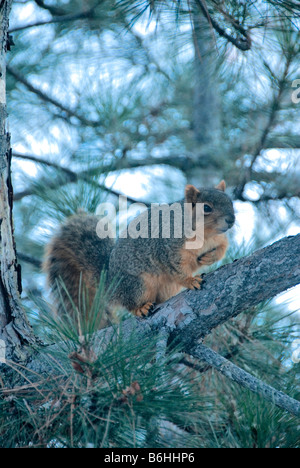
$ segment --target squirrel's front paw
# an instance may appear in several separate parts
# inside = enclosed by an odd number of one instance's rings
[[[216,248],[215,248],[203,255],[198,257],[198,262],[200,266],[209,266],[213,264],[219,260],[218,253]]]
[[[203,281],[203,279],[201,275],[196,275],[195,277],[191,277],[187,278],[184,282],[184,287],[191,290],[200,289],[201,289],[201,285]]]
[[[155,305],[154,303],[148,302],[141,307],[134,310],[133,311],[134,315],[138,317],[146,317],[153,308]]]

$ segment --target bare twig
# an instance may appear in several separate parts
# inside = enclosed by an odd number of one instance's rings
[[[146,202],[142,202],[134,198],[125,195],[94,180],[93,181],[91,177],[95,171],[94,168],[77,173],[69,169],[52,162],[41,159],[36,157],[23,155],[19,155],[15,156],[20,158],[33,161],[56,169],[62,173],[66,179],[58,178],[51,180],[45,180],[42,187],[52,190],[59,188],[63,186],[71,183],[75,183],[81,180],[85,181],[90,184],[97,187],[102,190],[106,192],[110,193],[118,197],[122,196],[126,196],[128,202],[133,203],[142,203],[147,206],[150,205]],[[28,196],[37,195],[37,191],[34,186],[14,194],[14,201],[19,201]]]
[[[79,114],[75,111],[67,107],[55,99],[49,96],[38,88],[32,84],[18,72],[14,69],[11,66],[7,65],[7,72],[26,87],[29,91],[35,94],[44,101],[53,105],[62,111],[66,115],[62,115],[59,117],[64,118],[74,117],[78,119],[82,123],[87,126],[97,127],[102,124],[98,121],[90,120]]]
[[[259,395],[266,400],[300,418],[300,402],[290,397],[284,393],[266,384],[221,356],[219,354],[203,345],[197,345],[192,352],[192,355],[216,369],[219,372],[231,380],[254,393]]]
[[[125,169],[131,169],[156,165],[166,165],[180,169],[188,176],[194,169],[199,168],[207,169],[209,167],[206,157],[197,159],[191,155],[171,155],[167,157],[146,157],[143,159],[137,159],[123,158],[114,160],[106,165],[96,167],[77,173],[65,167],[51,161],[32,155],[27,155],[14,152],[13,155],[16,158],[31,161],[45,166],[52,167],[66,176],[66,180],[46,180],[44,186],[50,189],[54,189],[70,183],[74,183],[79,180],[83,180],[94,185],[98,184],[90,178],[97,170],[104,174]],[[264,194],[257,200],[252,200],[239,193],[234,192],[234,199],[246,202],[257,204],[265,202],[294,198],[300,196],[299,186],[291,181],[291,184],[286,184],[287,190],[280,189],[282,184],[275,182],[282,177],[282,173],[260,171],[258,172],[252,170],[251,179],[259,183],[264,182],[272,183],[276,189],[277,195],[272,195]],[[29,188],[23,191],[15,193],[14,200],[18,201],[28,196],[34,195],[36,192],[33,188]],[[123,194],[99,184],[99,188],[118,196]],[[149,207],[149,202],[143,202],[127,196],[129,202],[134,203],[143,203]],[[227,180],[229,186],[233,186],[239,181],[232,175],[231,179]]]
[[[39,269],[41,269],[42,265],[42,261],[37,258],[32,256],[18,251],[17,256],[19,260],[30,264],[34,266]]]
[[[58,164],[51,161],[45,160],[47,159],[42,158],[32,155],[27,155],[13,152],[12,155],[16,158],[25,160],[29,161],[46,166],[51,167],[52,167],[69,175],[71,178],[74,177],[74,172]],[[76,180],[76,178],[73,179]]]
[[[292,59],[291,53],[287,58],[286,63],[282,77],[279,81],[278,86],[277,93],[275,93],[272,101],[270,107],[270,112],[269,117],[261,135],[261,137],[255,149],[254,149],[250,165],[246,170],[243,179],[239,185],[235,189],[234,193],[237,199],[242,200],[244,199],[244,192],[246,184],[251,180],[253,169],[254,166],[263,149],[265,148],[267,139],[269,135],[275,124],[278,111],[280,110],[281,102],[286,83],[287,78],[289,71]]]
[[[163,157],[145,157],[142,159],[132,159],[127,157],[115,159],[105,164],[101,164],[100,168],[102,173],[118,171],[125,169],[132,169],[156,165],[165,165],[179,169],[185,172],[192,171],[193,169],[200,168],[207,169],[209,165],[208,158],[203,157],[199,159],[190,154],[173,154]],[[15,152],[13,152],[13,157],[20,159],[31,161],[35,163],[55,168],[59,170],[66,170],[61,165],[40,157],[34,155]],[[99,155],[98,160],[102,159],[102,155]],[[97,168],[95,168],[90,171],[93,172]]]
[[[201,0],[196,0],[196,4],[197,3],[202,13],[209,23],[221,37],[223,37],[238,48],[243,51],[247,51],[247,50],[251,49],[251,39],[249,33],[239,24],[239,30],[242,34],[243,38],[237,39],[232,36],[226,32],[226,30],[221,27],[214,19],[209,13],[206,4]],[[235,22],[235,28],[237,29],[238,23]]]
[[[14,27],[9,30],[10,34],[14,33],[28,29],[41,26],[53,24],[64,23],[80,20],[92,17],[92,15],[94,8],[88,10],[79,12],[79,13],[65,15],[52,17],[51,19],[45,20],[35,21],[27,24]]]

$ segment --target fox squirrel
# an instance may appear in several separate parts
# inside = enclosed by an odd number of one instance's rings
[[[201,275],[193,276],[195,272],[205,265],[210,265],[223,258],[228,246],[228,242],[225,232],[233,226],[235,219],[232,201],[225,193],[226,185],[223,180],[217,187],[209,189],[198,189],[188,184],[185,189],[185,198],[178,203],[183,207],[185,202],[191,207],[194,223],[194,214],[197,203],[204,207],[204,242],[201,248],[191,249],[186,247],[187,238],[183,235],[179,238],[172,234],[174,222],[170,216],[170,238],[162,238],[160,224],[158,237],[152,238],[121,236],[116,243],[110,238],[99,239],[96,230],[99,219],[95,215],[77,214],[68,219],[66,223],[60,227],[60,231],[52,240],[47,248],[44,266],[50,286],[58,298],[58,279],[63,279],[68,295],[60,291],[59,298],[65,302],[65,308],[71,297],[74,304],[78,305],[79,285],[81,281],[87,289],[90,300],[94,298],[102,269],[108,271],[108,283],[118,276],[119,281],[113,294],[112,304],[122,305],[137,316],[146,316],[154,304],[162,303],[179,292],[183,288],[200,290],[202,279]],[[150,209],[138,216],[141,221],[145,216],[151,230]],[[130,229],[132,221],[126,229]]]

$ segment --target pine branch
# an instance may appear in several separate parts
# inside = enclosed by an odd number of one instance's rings
[[[284,393],[275,389],[273,386],[268,385],[232,363],[214,351],[201,344],[196,347],[193,351],[193,356],[213,367],[219,372],[234,382],[256,394],[260,395],[261,397],[279,407],[300,418],[300,402],[290,397]]]
[[[96,170],[93,168],[89,170],[82,171],[77,173],[69,169],[52,162],[44,160],[41,158],[19,154],[15,154],[15,156],[25,160],[29,160],[54,168],[66,177],[65,179],[60,178],[56,178],[52,180],[46,179],[44,181],[40,181],[40,183],[43,182],[43,189],[54,190],[60,188],[65,185],[78,182],[80,179],[107,192],[117,197],[124,196],[125,195],[111,188],[106,187],[104,184],[101,184],[91,179],[91,177]],[[19,201],[26,197],[39,194],[34,186],[14,194],[14,201]],[[142,202],[129,196],[125,196],[130,203],[142,203],[148,206],[148,202]]]
[[[221,27],[208,12],[207,5],[201,0],[196,0],[196,4],[197,3],[202,13],[209,23],[221,37],[223,37],[233,44],[234,46],[243,51],[247,51],[247,50],[251,49],[251,39],[248,32],[240,25],[236,21],[234,24],[235,30],[239,26],[239,30],[242,34],[243,38],[237,39],[232,36],[226,32],[226,30]]]
[[[252,171],[255,164],[262,151],[266,147],[266,142],[271,131],[274,127],[276,121],[277,113],[279,112],[289,70],[292,62],[293,55],[294,54],[290,53],[287,58],[283,74],[279,81],[278,86],[277,93],[275,93],[271,102],[270,108],[270,112],[269,117],[261,135],[261,137],[256,147],[253,152],[250,165],[246,170],[242,182],[236,187],[235,191],[235,195],[239,200],[243,200],[243,196],[246,184],[251,180]]]
[[[298,186],[294,192],[293,192],[285,190],[275,196],[270,195],[266,194],[262,195],[258,200],[253,200],[246,198],[248,197],[242,196],[240,199],[240,201],[252,203],[254,205],[258,205],[262,203],[266,203],[274,201],[280,201],[284,200],[286,201],[295,198],[300,198],[300,189]]]
[[[23,25],[12,28],[9,31],[10,34],[21,31],[31,28],[41,26],[52,24],[65,23],[84,19],[93,17],[93,13],[96,8],[104,0],[102,0],[92,7],[83,10],[77,13],[67,14],[60,10],[60,16],[55,8],[55,11],[51,11],[52,14],[57,13],[53,17],[47,20],[43,20],[37,21]],[[50,10],[50,6],[46,8]]]
[[[7,72],[26,87],[29,91],[35,94],[44,101],[53,105],[62,111],[66,115],[60,115],[61,118],[66,118],[74,117],[80,121],[83,124],[87,126],[96,127],[102,124],[98,121],[95,121],[87,119],[73,110],[67,107],[55,99],[49,96],[38,88],[32,84],[18,72],[14,69],[11,66],[7,65]]]
[[[17,256],[18,260],[28,263],[34,266],[39,269],[43,268],[42,267],[42,263],[41,260],[37,258],[32,256],[18,251]]]
[[[23,25],[12,28],[9,31],[10,34],[14,33],[28,29],[52,24],[65,23],[83,19],[87,18],[91,16],[91,12],[89,11],[83,11],[78,13],[69,15],[61,16],[54,17],[48,20],[43,20],[37,21]]]
[[[65,172],[67,174],[76,181],[78,179],[74,176],[77,175],[72,171],[58,164],[51,161],[45,160],[47,159],[42,158],[32,155],[28,155],[12,152],[12,156],[16,158],[29,161],[46,166],[54,168],[61,172]]]
[[[155,310],[154,315],[144,322],[146,327],[150,327],[153,332],[163,328],[170,333],[170,340],[181,343],[187,353],[197,358],[202,356],[198,341],[204,338],[215,328],[248,309],[274,297],[278,294],[300,283],[299,255],[300,251],[300,235],[286,238],[256,252],[252,255],[241,259],[219,269],[206,277],[206,283],[200,291],[187,291],[176,296]],[[250,375],[248,388],[284,409],[300,417],[300,403],[293,400]],[[236,367],[231,368],[235,373],[235,380],[246,385],[248,377],[247,373]],[[210,365],[216,365],[216,361],[207,357],[206,363]],[[225,363],[230,362],[220,357],[221,363],[220,370]]]
[[[50,12],[52,15],[63,16],[65,15],[65,10],[61,8],[54,6],[50,5],[46,5],[44,1],[42,0],[34,0],[37,5],[41,8],[46,10]]]
[[[199,364],[198,360],[189,360],[189,359],[185,357],[184,356],[180,362],[180,363],[190,368],[195,370],[201,374],[206,372],[212,368],[212,365],[208,363],[203,365]],[[222,357],[226,359],[226,360],[230,360],[231,359],[238,354],[240,350],[240,346],[243,342],[245,337],[242,337],[242,339],[239,339],[238,344],[234,346]]]
[[[192,153],[186,153],[184,154],[170,154],[169,156],[155,157],[149,156],[142,159],[133,159],[126,157],[115,159],[105,165],[101,165],[101,170],[103,173],[131,169],[156,165],[167,165],[181,170],[184,172],[199,168],[207,169],[208,167],[221,168],[221,165],[216,167],[216,163],[209,165],[209,158],[203,155],[199,158],[194,157]],[[13,152],[13,157],[30,161],[59,169],[62,167],[60,165],[53,162],[37,156]]]
[[[155,66],[158,72],[164,76],[168,81],[172,82],[172,80],[168,73],[161,68],[159,64],[152,55],[145,45],[143,40],[138,33],[134,31],[132,27],[126,22],[126,27],[127,31],[129,31],[134,38],[136,42],[139,47],[144,53],[147,60],[147,65],[145,65],[145,67],[148,73],[150,68],[149,65],[153,63]]]
[[[201,168],[206,169],[210,167],[208,159],[204,157],[197,159],[189,155],[172,155],[168,157],[147,157],[141,160],[126,158],[117,159],[106,165],[101,165],[100,169],[102,174],[127,169],[131,169],[156,165],[167,165],[181,170],[188,175],[195,169]],[[80,180],[84,180],[88,183],[96,185],[103,190],[111,193],[116,196],[122,196],[122,194],[101,184],[98,184],[90,179],[97,168],[95,168],[77,173],[69,169],[51,161],[32,155],[27,155],[14,152],[13,156],[17,158],[54,168],[66,176],[65,180],[48,180],[43,181],[43,187],[51,189],[55,189],[71,183],[75,183]],[[258,200],[254,200],[249,199],[240,193],[239,186],[234,189],[233,198],[244,202],[250,202],[257,205],[264,202],[289,199],[300,196],[299,187],[292,182],[281,189],[281,182],[277,183],[277,178],[282,178],[282,174],[273,172],[274,173],[259,171],[261,172],[252,171],[251,180],[255,181],[259,183],[264,182],[272,183],[276,189],[278,195],[272,195],[264,194]],[[33,187],[14,194],[14,201],[19,201],[26,197],[31,196],[36,194],[36,189]],[[237,180],[233,173],[227,181],[229,186],[235,186]],[[127,196],[129,203],[144,203],[147,207],[151,204]],[[216,170],[221,169],[216,165],[212,166]]]

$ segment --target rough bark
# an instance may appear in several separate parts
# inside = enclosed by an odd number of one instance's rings
[[[5,344],[6,357],[19,361],[24,361],[25,355],[22,347],[23,343],[30,343],[34,342],[34,338],[19,299],[21,289],[20,272],[16,258],[16,252],[13,231],[13,220],[12,215],[13,197],[13,193],[10,174],[11,157],[10,140],[10,136],[6,129],[6,85],[5,87],[6,73],[5,57],[9,46],[8,28],[9,16],[12,0],[1,1],[0,8],[0,122],[0,252],[1,256],[0,263],[0,337],[2,350]]]

